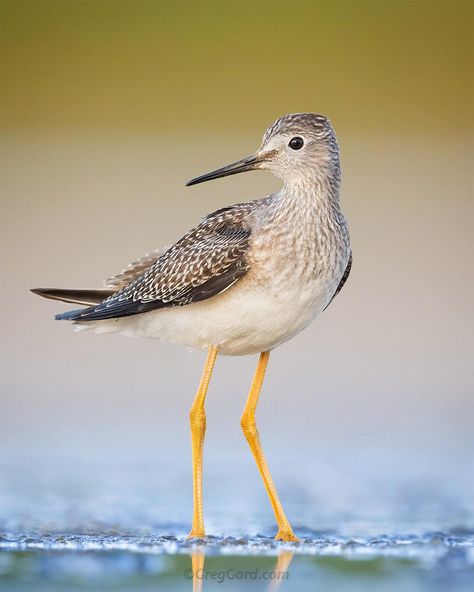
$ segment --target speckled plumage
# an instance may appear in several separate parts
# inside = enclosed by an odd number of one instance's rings
[[[191,230],[176,243],[157,255],[151,254],[138,262],[119,276],[122,281],[124,276],[129,282],[97,306],[78,312],[74,320],[100,320],[128,316],[170,306],[184,306],[210,297],[229,287],[247,272],[248,266],[245,258],[250,234],[247,218],[252,209],[251,204],[239,204],[232,207],[219,210],[209,215],[197,226]],[[105,285],[110,285],[114,281],[108,280]]]
[[[305,113],[284,116],[271,125],[265,134],[260,148],[255,155],[197,179],[192,183],[252,168],[267,168],[284,179],[282,191],[268,197],[227,207],[210,214],[171,247],[148,254],[105,283],[115,291],[102,302],[87,308],[58,315],[60,319],[74,320],[77,328],[93,328],[98,332],[116,331],[128,335],[137,335],[179,342],[194,348],[218,347],[222,354],[241,355],[268,350],[292,337],[310,323],[332,300],[342,287],[350,270],[351,254],[347,224],[339,206],[340,167],[337,141],[329,120],[323,116]],[[288,142],[294,135],[304,139],[303,150],[290,150]]]

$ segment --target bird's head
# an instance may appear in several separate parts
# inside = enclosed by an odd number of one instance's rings
[[[261,169],[269,170],[278,177],[289,183],[296,181],[323,176],[329,174],[339,174],[339,152],[336,137],[330,122],[325,116],[310,113],[299,113],[285,115],[276,120],[265,132],[261,146],[253,155],[244,158],[231,164],[190,180],[187,186],[247,171]]]

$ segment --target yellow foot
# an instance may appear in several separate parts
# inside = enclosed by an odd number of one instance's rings
[[[275,540],[280,540],[284,542],[297,542],[301,540],[293,533],[291,527],[283,529],[279,529],[278,532],[275,537]]]
[[[205,533],[204,529],[198,529],[192,528],[192,529],[189,534],[188,533],[187,539],[198,538],[205,538]]]

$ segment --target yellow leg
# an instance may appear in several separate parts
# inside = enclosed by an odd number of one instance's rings
[[[200,383],[197,393],[190,411],[190,420],[192,443],[193,479],[193,491],[194,505],[192,529],[187,538],[201,537],[205,536],[202,499],[202,476],[203,446],[206,427],[206,416],[204,407],[205,399],[218,351],[217,347],[210,347]]]
[[[299,539],[295,536],[286,516],[283,509],[277,494],[276,489],[270,474],[260,442],[255,419],[255,413],[270,353],[268,352],[262,352],[260,356],[258,364],[244,410],[241,420],[241,426],[256,462],[271,503],[279,529],[275,539],[280,539],[284,541],[298,541]]]

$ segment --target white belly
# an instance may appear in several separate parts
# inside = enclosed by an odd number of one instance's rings
[[[291,338],[307,326],[325,307],[336,290],[340,278],[335,277],[319,278],[317,283],[286,285],[274,290],[265,289],[258,285],[249,274],[226,291],[208,300],[180,307],[167,308],[129,317],[97,322],[91,327],[89,323],[82,324],[95,329],[97,333],[110,332],[118,332],[125,335],[153,338],[183,344],[194,349],[204,349],[212,345],[219,347],[220,353],[224,355],[247,355],[269,350]]]

